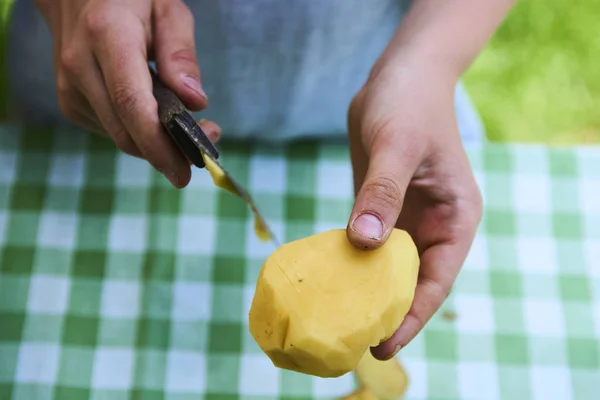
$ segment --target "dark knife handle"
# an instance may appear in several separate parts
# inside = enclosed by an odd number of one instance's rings
[[[172,119],[174,115],[179,114],[187,110],[186,108],[179,98],[161,82],[155,70],[151,66],[150,69],[153,85],[153,93],[158,105],[158,113],[161,123],[166,124]]]
[[[161,82],[155,70],[150,65],[149,67],[153,83],[153,93],[158,105],[158,115],[161,123],[165,129],[181,150],[193,164],[199,168],[204,168],[205,165],[200,148],[211,155],[213,158],[217,159],[219,155],[217,150],[177,96]]]

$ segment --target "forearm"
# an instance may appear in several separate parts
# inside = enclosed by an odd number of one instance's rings
[[[415,0],[413,5],[399,26],[380,60],[384,64],[401,56],[404,61],[407,54],[412,60],[423,61],[431,65],[441,66],[457,78],[465,71],[492,36],[513,5],[516,0]]]

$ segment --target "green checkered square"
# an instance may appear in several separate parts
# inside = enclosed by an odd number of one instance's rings
[[[27,298],[29,283],[27,276],[19,275],[5,274],[0,281],[0,312],[13,312],[17,313],[26,311],[27,306]]]

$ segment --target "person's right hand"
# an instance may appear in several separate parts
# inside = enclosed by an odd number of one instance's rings
[[[183,2],[176,0],[34,0],[50,27],[54,42],[54,63],[59,104],[62,112],[71,121],[89,130],[110,137],[119,149],[128,154],[146,159],[152,166],[165,175],[174,186],[179,188],[187,186],[191,176],[190,164],[163,129],[158,119],[156,102],[152,92],[152,82],[147,62],[154,59],[162,81],[179,96],[189,109],[199,111],[207,106],[207,97],[202,89],[195,49],[193,16]],[[220,136],[220,129],[214,122],[204,121],[202,125],[213,142]]]

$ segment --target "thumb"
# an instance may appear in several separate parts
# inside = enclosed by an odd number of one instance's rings
[[[383,245],[396,224],[402,209],[405,193],[421,159],[420,152],[414,152],[416,146],[404,146],[400,147],[389,140],[377,140],[373,145],[370,152],[367,170],[364,181],[357,194],[347,229],[347,235],[350,242],[359,249],[374,249]],[[403,141],[411,139],[403,138]]]
[[[187,6],[182,1],[161,0],[154,2],[153,13],[154,30],[153,34],[157,69],[161,78],[169,88],[175,92],[190,109],[198,111],[206,107],[208,102],[207,96],[202,87],[200,70],[197,60],[195,48],[194,25],[194,18]]]

